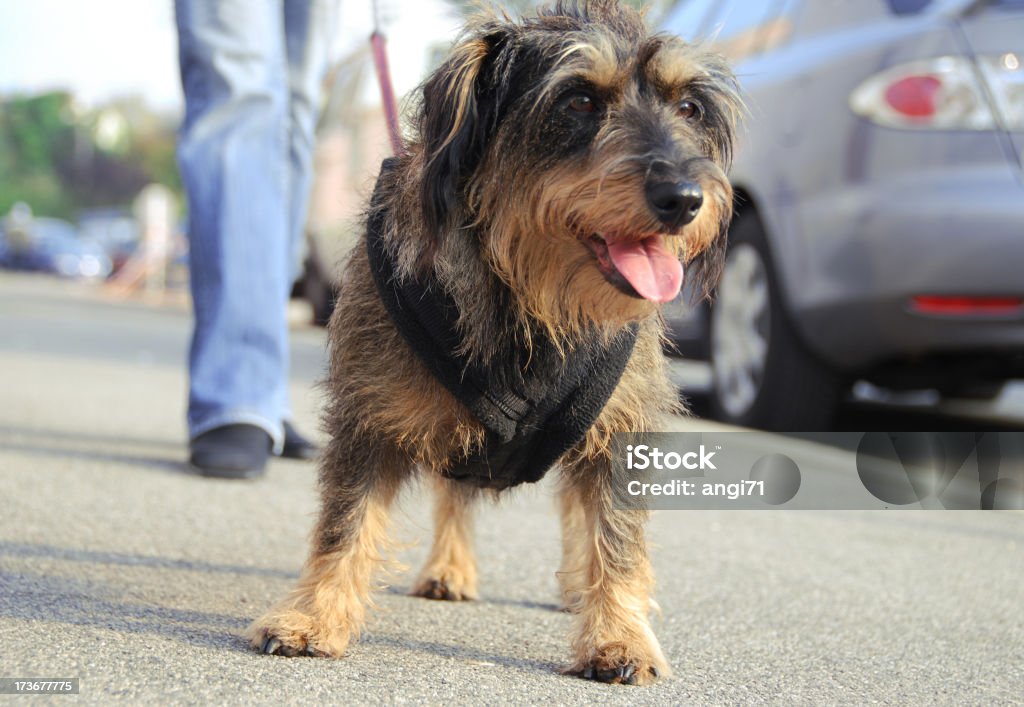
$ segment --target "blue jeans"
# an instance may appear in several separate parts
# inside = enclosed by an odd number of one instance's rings
[[[283,421],[289,417],[287,304],[303,248],[303,232],[312,173],[312,155],[321,81],[324,74],[335,8],[333,0],[175,0],[180,68],[187,107],[179,138],[178,158],[189,203],[190,270],[195,322],[189,360],[190,374],[188,421],[190,438],[226,424],[247,423],[261,427],[270,435],[278,452],[283,442]]]

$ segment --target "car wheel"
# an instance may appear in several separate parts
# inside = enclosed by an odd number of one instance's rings
[[[802,347],[783,305],[764,234],[756,215],[748,213],[739,215],[730,229],[727,259],[715,300],[710,310],[709,344],[712,372],[711,409],[717,419],[736,425],[783,431],[821,431],[829,428],[842,391],[841,379]]]

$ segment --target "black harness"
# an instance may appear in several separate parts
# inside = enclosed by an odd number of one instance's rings
[[[637,325],[626,327],[606,346],[596,334],[567,353],[560,353],[548,335],[539,329],[532,334],[532,349],[510,343],[493,361],[481,362],[462,353],[462,338],[458,331],[459,312],[456,303],[433,276],[423,281],[397,276],[393,255],[388,252],[382,236],[385,215],[381,208],[371,208],[366,241],[371,271],[381,297],[398,330],[429,371],[476,417],[486,430],[485,445],[466,458],[453,460],[446,474],[453,479],[500,490],[526,482],[537,482],[562,455],[581,441],[598,416],[620,380],[637,338]],[[378,178],[372,204],[379,204],[382,178]],[[381,175],[393,168],[393,160],[385,160]]]

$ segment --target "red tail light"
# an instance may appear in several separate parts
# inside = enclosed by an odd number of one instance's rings
[[[1011,315],[1024,312],[1024,298],[1016,297],[964,297],[942,296],[916,296],[911,298],[911,308],[915,313],[936,315],[961,316]]]
[[[997,56],[979,56],[973,61],[967,57],[945,56],[894,66],[868,78],[850,95],[850,106],[855,113],[886,127],[943,130],[994,130],[1000,125],[1011,130],[1024,130],[1024,67],[1017,54],[1008,53]]]
[[[941,80],[933,76],[911,76],[899,80],[889,85],[885,92],[885,98],[890,107],[902,115],[912,119],[930,118],[935,115],[937,108],[937,97],[942,86]]]

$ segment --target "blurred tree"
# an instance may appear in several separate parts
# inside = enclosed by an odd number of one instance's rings
[[[128,206],[146,183],[157,182],[180,191],[180,183],[175,160],[175,138],[173,129],[158,119],[138,101],[119,101],[92,111],[81,111],[68,93],[57,92],[28,97],[17,97],[0,103],[0,214],[6,213],[15,201],[27,202],[36,214],[73,218],[78,209],[102,206]]]
[[[67,93],[50,93],[38,97],[17,99],[10,102],[4,111],[6,132],[16,167],[29,173],[45,173],[50,171],[56,155],[70,148],[74,140],[74,129],[68,118],[71,99]]]
[[[56,92],[33,97],[12,99],[0,108],[0,153],[3,157],[0,163],[0,213],[6,213],[14,202],[24,201],[30,204],[35,212],[64,216],[72,209],[72,201],[63,189],[56,167],[57,159],[63,154],[73,149],[75,142],[75,131],[70,119],[71,98],[67,93]]]

